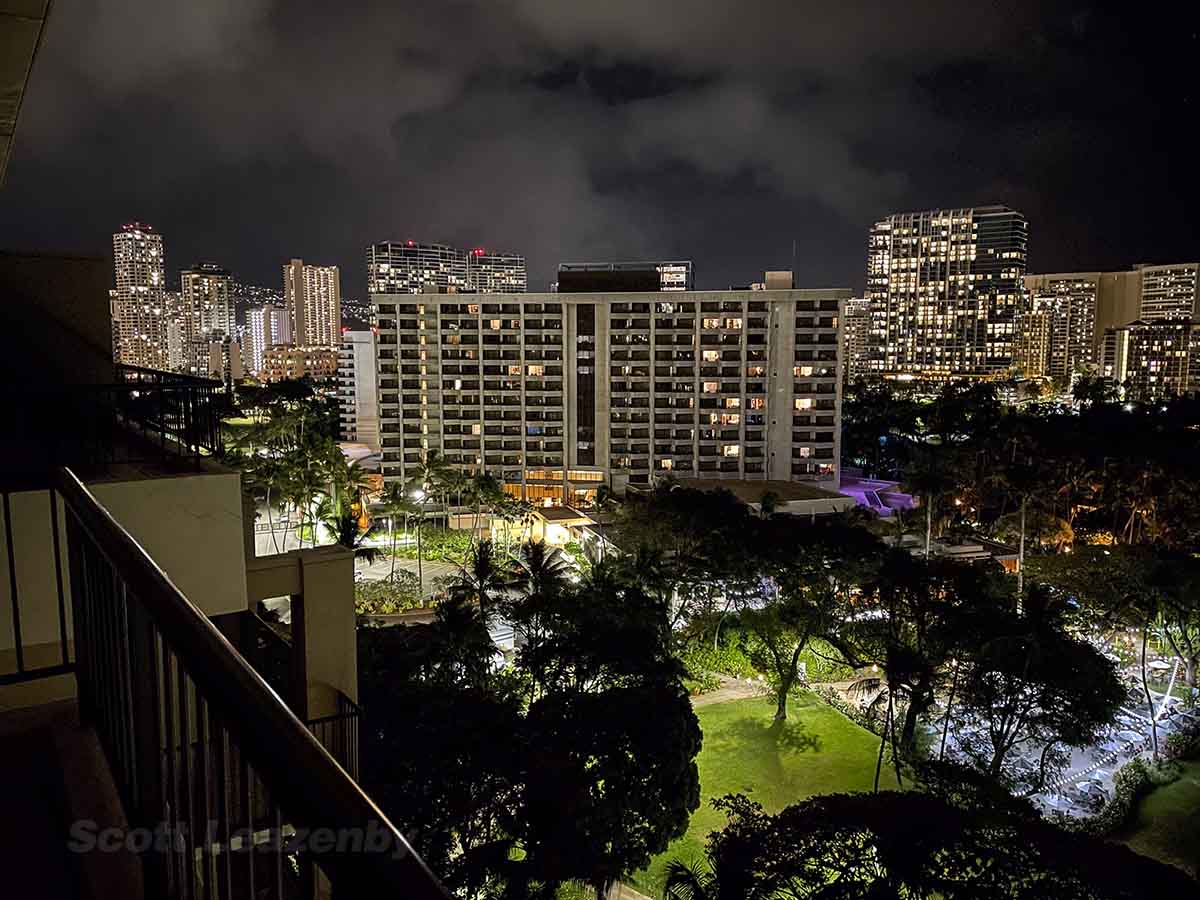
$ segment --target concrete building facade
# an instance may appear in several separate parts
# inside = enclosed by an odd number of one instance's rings
[[[1200,263],[1191,262],[1165,265],[1140,265],[1136,267],[1141,277],[1141,296],[1138,318],[1146,323],[1168,319],[1200,320]]]
[[[840,313],[849,290],[817,290],[583,294],[375,294],[380,431],[385,479],[409,479],[427,452],[437,450],[448,463],[464,471],[493,473],[512,492],[539,504],[585,504],[603,482],[620,491],[628,484],[650,484],[658,476],[807,481],[837,487],[841,397]]]
[[[1016,338],[1016,324],[1023,307],[1028,228],[1024,215],[1002,205],[896,214],[875,223],[869,233],[867,291],[872,313],[870,370],[879,375],[930,378],[1000,376],[1012,367]]]
[[[1102,375],[1111,380],[1125,400],[1150,401],[1200,391],[1200,326],[1189,319],[1164,318],[1148,322],[1141,320],[1106,331],[1102,362]]]
[[[375,334],[369,330],[343,332],[338,359],[338,393],[342,440],[365,444],[376,452],[380,449],[375,342]]]
[[[463,250],[444,244],[408,240],[373,244],[367,250],[368,293],[372,294],[389,293],[420,293],[424,291],[442,291],[486,293],[495,292],[521,293],[527,290],[526,262],[523,256],[477,248]]]
[[[842,318],[844,341],[844,348],[843,352],[845,380],[851,382],[870,373],[870,360],[871,302],[866,298],[847,300]]]
[[[296,379],[306,376],[314,380],[323,380],[337,377],[338,351],[331,348],[319,348],[284,346],[276,346],[267,349],[263,355],[263,366],[259,374],[260,379],[266,382],[273,382]]]
[[[114,360],[120,363],[164,370],[169,368],[170,360],[164,292],[164,248],[162,235],[147,225],[135,222],[123,226],[113,237],[115,288],[110,294],[110,307]]]
[[[282,305],[266,304],[259,308],[251,309],[247,315],[247,325],[244,346],[245,367],[250,374],[257,375],[264,369],[264,352],[273,347],[290,345],[292,341],[291,322],[286,309]]]
[[[284,295],[293,342],[301,347],[323,347],[335,350],[340,345],[341,313],[340,273],[337,266],[323,266],[307,265],[300,259],[293,259],[283,267]]]

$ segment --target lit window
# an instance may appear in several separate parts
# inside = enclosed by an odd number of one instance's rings
[[[719,388],[718,382],[703,382],[702,387],[702,393],[717,393]]]
[[[731,397],[725,399],[725,408],[740,408],[741,402],[740,398],[736,397]]]
[[[749,402],[749,408],[756,409],[761,409],[765,408],[765,399],[761,397],[752,397]]]
[[[738,425],[740,421],[740,414],[734,413],[729,413],[720,415],[720,423],[723,425]]]
[[[489,320],[489,326],[490,330],[500,330],[501,326],[501,320],[495,319]]]
[[[813,366],[798,366],[794,368],[794,376],[801,377],[811,376],[813,373]]]
[[[468,313],[476,316],[479,312],[479,304],[468,304],[467,309]]]
[[[661,468],[665,470],[671,470],[673,467],[673,460],[668,458],[666,459],[661,459],[660,464]]]
[[[527,368],[528,375],[533,376],[540,376],[544,375],[545,371],[544,365],[529,365]]]
[[[702,360],[705,362],[718,362],[720,357],[719,351],[713,350],[704,350],[702,353]]]
[[[454,390],[461,390],[463,383],[461,379],[455,379],[454,384]]]
[[[721,321],[719,318],[703,318],[702,325],[705,328],[711,328],[715,329],[720,327]]]
[[[726,457],[738,457],[740,454],[740,445],[724,445],[722,449],[722,455]]]
[[[799,456],[802,458],[807,458],[811,457],[812,452],[812,448],[805,446],[799,448]]]
[[[724,327],[728,329],[741,329],[743,321],[741,318],[726,318],[724,321]]]
[[[813,406],[813,400],[810,398],[797,398],[794,402],[795,409],[800,410],[810,410]]]

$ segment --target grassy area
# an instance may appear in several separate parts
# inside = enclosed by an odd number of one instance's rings
[[[1119,835],[1117,839],[1139,853],[1181,868],[1194,876],[1200,873],[1200,761],[1184,761],[1181,778],[1171,784],[1156,788],[1144,798],[1135,812],[1130,826]]]
[[[710,801],[730,793],[744,793],[772,812],[813,795],[868,790],[872,787],[878,739],[812,695],[805,694],[790,701],[788,722],[773,723],[774,702],[759,698],[707,705],[696,710],[704,736],[698,763],[701,785],[701,806],[693,815],[687,833],[632,879],[634,887],[652,897],[661,897],[663,872],[669,860],[677,858],[687,862],[701,858],[707,833],[724,826],[724,816],[712,808]]]

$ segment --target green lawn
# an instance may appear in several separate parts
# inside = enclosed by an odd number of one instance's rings
[[[660,897],[664,868],[669,860],[677,858],[690,862],[702,856],[706,834],[725,825],[724,816],[712,808],[710,801],[730,793],[743,793],[761,803],[769,811],[775,811],[813,795],[871,790],[879,740],[812,695],[805,694],[790,701],[787,723],[773,723],[774,702],[761,698],[734,701],[699,707],[697,713],[703,733],[703,745],[697,760],[701,784],[701,806],[693,815],[687,833],[632,878],[632,886],[652,897]]]
[[[1200,761],[1185,761],[1180,779],[1168,785],[1156,788],[1144,798],[1135,812],[1131,825],[1117,838],[1137,852],[1183,869],[1194,876],[1200,873]]]

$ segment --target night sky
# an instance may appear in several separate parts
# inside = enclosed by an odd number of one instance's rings
[[[1030,271],[1085,269],[1200,258],[1199,15],[1148,3],[1125,21],[1130,5],[934,2],[924,4],[731,0],[507,0],[354,3],[253,0],[56,0],[23,108],[6,188],[0,191],[0,247],[109,254],[111,231],[137,217],[164,232],[169,269],[214,259],[242,280],[278,287],[281,263],[291,256],[342,267],[344,294],[363,298],[365,245],[385,239],[431,240],[524,252],[533,289],[544,289],[560,261],[668,257],[694,259],[699,287],[720,288],[760,279],[763,269],[790,267],[795,240],[799,286],[863,286],[866,232],[872,220],[894,211],[1000,202],[1024,211],[1031,222]]]

